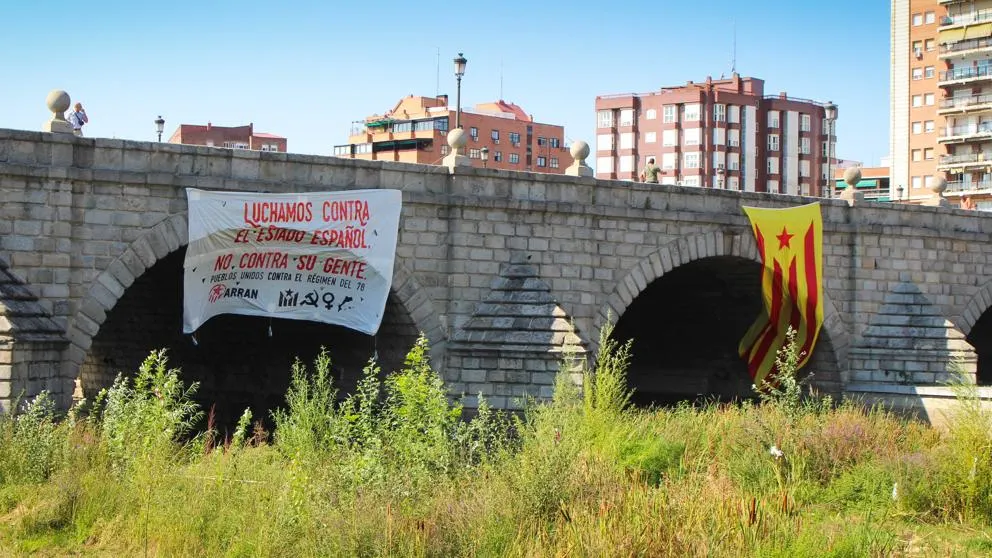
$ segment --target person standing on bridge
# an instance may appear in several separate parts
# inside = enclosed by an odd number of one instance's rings
[[[77,136],[83,136],[82,129],[83,125],[88,124],[88,117],[81,103],[76,102],[73,111],[69,113],[66,119],[72,125],[73,133]]]
[[[640,176],[642,182],[655,184],[659,183],[659,175],[661,170],[655,163],[655,158],[649,157],[646,165]]]

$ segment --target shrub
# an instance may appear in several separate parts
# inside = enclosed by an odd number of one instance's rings
[[[49,478],[61,459],[71,423],[57,424],[54,402],[46,390],[24,404],[22,411],[14,416],[0,415],[0,485],[27,482],[41,482]]]

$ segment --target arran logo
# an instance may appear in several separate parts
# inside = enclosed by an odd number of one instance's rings
[[[242,299],[257,300],[259,295],[258,289],[234,288],[227,287],[222,284],[217,284],[211,288],[208,299],[208,303],[214,303],[220,299],[233,297]]]
[[[222,284],[215,284],[210,290],[208,299],[209,303],[214,303],[218,300],[223,297],[225,290],[225,286]]]

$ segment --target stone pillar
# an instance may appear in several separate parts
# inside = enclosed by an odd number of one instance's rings
[[[53,90],[48,95],[46,99],[46,103],[49,109],[53,114],[51,120],[45,123],[42,128],[42,132],[73,134],[72,126],[65,120],[64,114],[70,105],[70,97],[64,90]]]
[[[456,167],[471,167],[471,160],[463,153],[464,148],[467,143],[467,138],[463,129],[458,128],[449,131],[447,135],[447,143],[451,149],[450,153],[443,158],[442,162],[442,166],[448,167],[452,173]]]
[[[946,178],[942,176],[937,176],[933,182],[931,189],[934,195],[929,199],[923,201],[921,205],[927,206],[944,207],[951,207],[951,203],[943,195],[947,186]]]
[[[856,186],[863,176],[859,167],[849,167],[844,174],[844,180],[847,186],[839,198],[848,202],[851,206],[864,201],[864,194],[856,190]]]
[[[564,174],[570,176],[589,177],[593,177],[593,169],[586,164],[585,160],[588,156],[590,152],[590,148],[586,142],[580,140],[573,143],[570,148],[570,152],[573,158],[573,163],[565,170]]]

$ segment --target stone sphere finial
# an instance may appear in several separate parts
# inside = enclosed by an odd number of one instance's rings
[[[938,175],[932,182],[931,189],[935,194],[939,195],[943,194],[946,190],[947,186],[947,181],[944,176]]]
[[[584,161],[589,156],[590,150],[587,142],[580,140],[574,142],[569,149],[574,161]]]
[[[850,167],[844,171],[844,180],[848,187],[853,188],[861,181],[862,175],[860,168],[856,167]]]
[[[447,135],[447,144],[454,150],[462,149],[467,143],[467,138],[463,129],[459,128],[454,129],[449,131]]]
[[[62,90],[53,90],[46,96],[46,103],[49,110],[57,116],[58,120],[62,118],[64,113],[68,110],[71,100],[69,94]]]

